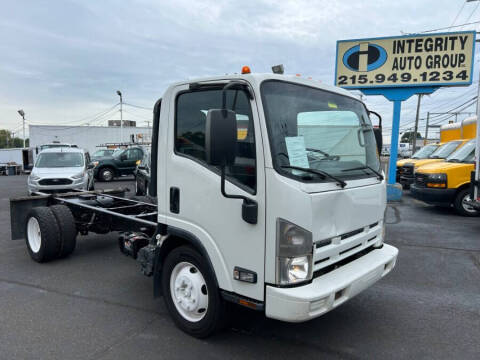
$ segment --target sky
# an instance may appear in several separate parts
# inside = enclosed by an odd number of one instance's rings
[[[3,1],[0,20],[0,128],[21,131],[21,119],[16,110],[24,109],[28,124],[105,124],[106,119],[119,119],[118,108],[112,108],[119,100],[115,90],[122,90],[124,102],[138,106],[126,106],[124,118],[135,120],[142,126],[151,119],[151,108],[170,83],[202,76],[240,72],[243,65],[250,65],[252,72],[269,73],[272,65],[284,64],[286,73],[298,74],[333,85],[336,41],[341,39],[393,36],[436,29],[480,20],[480,1],[467,3],[463,0],[360,1],[342,0],[281,0],[232,1],[228,0],[137,0],[25,1]],[[425,119],[427,111],[445,111],[461,104],[476,95],[477,84],[469,87],[443,88],[422,99],[420,118]],[[363,97],[368,107],[382,114],[386,134],[391,126],[392,104],[380,96]],[[413,97],[402,105],[402,131],[411,126],[415,117],[417,98]],[[480,23],[451,30],[479,30]],[[419,129],[424,132],[425,120],[421,120]],[[473,105],[468,111],[476,111]],[[478,74],[473,81],[478,82]]]

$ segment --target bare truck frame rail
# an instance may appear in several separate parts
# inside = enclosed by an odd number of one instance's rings
[[[12,240],[25,238],[25,225],[29,210],[35,207],[57,205],[64,205],[68,207],[74,216],[78,230],[82,235],[91,232],[103,234],[112,231],[140,231],[150,235],[154,233],[157,226],[157,205],[137,199],[130,199],[123,197],[126,189],[118,189],[87,191],[75,191],[66,193],[50,194],[38,192],[33,196],[23,197],[10,200]]]

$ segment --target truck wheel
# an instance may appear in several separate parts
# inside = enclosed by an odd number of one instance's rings
[[[106,167],[104,168],[102,168],[99,173],[99,179],[105,182],[109,182],[113,180],[114,176],[114,171],[112,168]]]
[[[470,190],[468,189],[462,189],[456,196],[453,204],[456,211],[459,215],[471,217],[479,216],[480,212],[471,206],[467,204],[466,205],[466,201],[470,201]]]
[[[56,219],[59,229],[61,244],[58,257],[62,258],[67,256],[71,254],[74,250],[76,246],[76,242],[77,230],[75,220],[70,210],[67,206],[63,205],[54,205],[50,207]]]
[[[165,260],[162,270],[162,288],[167,308],[177,326],[188,334],[198,338],[205,338],[221,328],[224,324],[226,317],[226,306],[215,284],[214,277],[204,259],[197,251],[188,246],[181,246],[169,253]]]
[[[28,252],[32,259],[40,263],[49,261],[55,259],[58,255],[61,245],[59,226],[53,213],[48,207],[34,207],[29,213],[26,220],[25,235]]]

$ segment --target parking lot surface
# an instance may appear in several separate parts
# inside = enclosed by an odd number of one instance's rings
[[[152,298],[152,279],[140,274],[138,264],[118,251],[116,234],[79,236],[76,251],[68,258],[40,265],[29,258],[24,240],[10,241],[9,197],[26,196],[26,176],[0,177],[0,359],[45,359],[183,359],[189,357],[208,359],[268,358],[273,359],[295,358],[398,359],[414,358],[457,359],[479,359],[480,348],[480,218],[465,218],[455,215],[453,211],[424,205],[406,195],[401,203],[390,205],[388,209],[387,242],[399,248],[397,267],[383,280],[330,313],[307,323],[291,324],[267,319],[261,314],[242,309],[236,311],[228,329],[208,340],[196,340],[178,330],[170,319],[162,299]],[[107,184],[97,183],[97,187],[133,187],[133,182],[128,179]]]

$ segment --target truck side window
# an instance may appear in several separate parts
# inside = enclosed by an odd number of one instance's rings
[[[139,160],[142,158],[142,154],[140,150],[138,149],[129,149],[127,152],[127,159],[130,160]]]
[[[205,137],[206,116],[209,109],[221,109],[222,93],[221,89],[215,89],[181,93],[177,98],[175,120],[175,149],[176,153],[196,160],[206,166]],[[227,108],[235,111],[237,118],[237,149],[235,165],[226,169],[227,178],[234,183],[247,191],[255,193],[256,189],[256,161],[254,127],[252,113],[249,100],[244,91],[238,90],[227,90]]]

